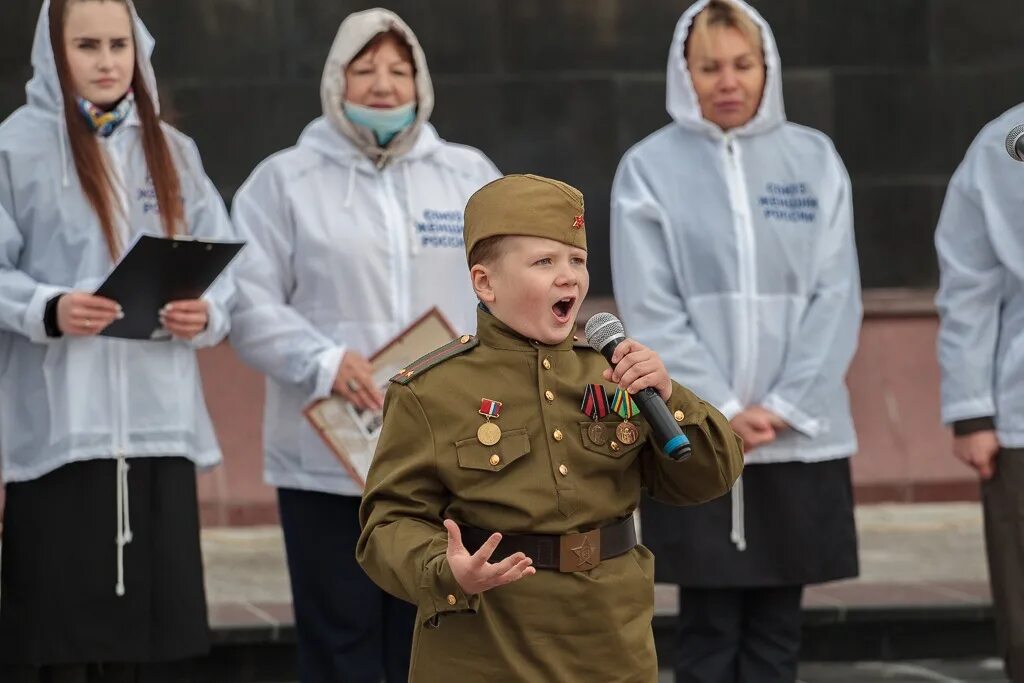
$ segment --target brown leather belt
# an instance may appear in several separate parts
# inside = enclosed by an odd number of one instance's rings
[[[503,534],[502,539],[492,557],[492,561],[499,561],[517,552],[522,552],[533,560],[533,566],[538,569],[557,570],[563,572],[585,571],[596,567],[601,561],[626,553],[638,544],[632,516],[628,516],[604,527],[584,532],[559,536],[551,535]],[[473,554],[492,533],[469,525],[460,525],[464,546]]]

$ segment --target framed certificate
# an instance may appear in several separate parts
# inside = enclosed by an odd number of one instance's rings
[[[306,418],[336,456],[355,482],[363,488],[378,440],[382,424],[382,410],[360,410],[339,396],[332,396],[309,405],[305,411]],[[435,306],[427,312],[370,357],[374,380],[382,394],[386,392],[391,377],[414,361],[455,338],[456,333],[441,312]]]

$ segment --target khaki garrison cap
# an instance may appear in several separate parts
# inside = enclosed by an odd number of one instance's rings
[[[563,182],[539,176],[526,174],[504,176],[486,185],[471,196],[466,207],[464,219],[464,236],[467,258],[477,243],[490,237],[510,235],[534,236],[551,239],[586,250],[586,238],[583,195],[579,190]]]

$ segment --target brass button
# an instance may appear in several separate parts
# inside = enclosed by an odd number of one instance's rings
[[[553,392],[549,390],[545,392],[544,396],[548,402],[553,402],[555,398],[555,396]]]
[[[566,465],[565,464],[561,464],[558,469],[559,473],[563,476],[567,476],[568,474],[568,469]]]
[[[685,414],[680,410],[676,410],[674,413],[674,418],[676,421],[681,423],[685,418]]]
[[[467,343],[471,340],[471,336],[469,335],[464,335],[460,338],[460,342],[461,344],[465,344]]]
[[[496,466],[500,464],[501,460],[500,456],[497,454],[492,454],[489,459],[490,466]]]
[[[542,360],[542,365],[545,370],[550,370],[552,366],[550,359],[546,358]]]
[[[457,603],[457,599],[453,594],[449,594],[447,597],[447,601],[449,605],[453,606]]]
[[[575,342],[579,341],[579,340],[578,336],[574,335],[573,337],[573,341]]]
[[[612,451],[616,451],[616,453],[619,449],[619,445],[616,441],[611,441],[609,445]]]
[[[562,432],[559,429],[555,429],[552,435],[555,441],[562,441],[564,437]]]

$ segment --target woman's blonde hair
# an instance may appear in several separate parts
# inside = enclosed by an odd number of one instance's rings
[[[733,28],[738,30],[747,40],[756,53],[763,59],[763,41],[760,29],[750,16],[730,0],[712,0],[694,18],[686,40],[684,55],[688,56],[691,41],[695,39],[703,42],[708,40],[710,28]]]

